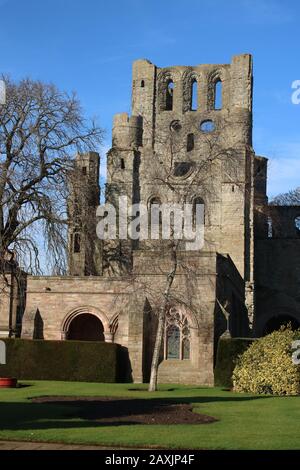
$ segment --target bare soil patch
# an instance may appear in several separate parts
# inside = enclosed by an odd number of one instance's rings
[[[184,403],[174,403],[174,401],[159,399],[135,399],[108,397],[86,397],[80,396],[76,397],[64,396],[46,396],[40,397],[32,398],[32,402],[56,405],[65,405],[77,407],[73,414],[83,419],[96,421],[103,425],[148,424],[159,424],[163,425],[168,424],[209,424],[217,421],[216,418],[206,415],[193,412],[192,405]]]

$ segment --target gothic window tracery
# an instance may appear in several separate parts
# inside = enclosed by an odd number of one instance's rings
[[[168,312],[166,316],[165,329],[165,339],[164,358],[168,360],[176,359],[179,360],[186,360],[190,359],[190,329],[188,320],[185,314],[181,310],[176,307],[171,307]]]

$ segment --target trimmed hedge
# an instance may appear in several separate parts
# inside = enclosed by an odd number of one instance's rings
[[[233,384],[232,381],[232,377],[233,371],[235,367],[238,356],[246,351],[246,350],[255,340],[251,338],[224,338],[220,337],[218,344],[216,362],[214,372],[214,376],[215,386],[219,386],[228,388],[232,388]]]
[[[25,380],[53,380],[72,381],[103,382],[112,383],[122,380],[121,373],[126,380],[124,372],[126,373],[123,366],[121,372],[118,365],[121,357],[125,365],[126,352],[121,346],[112,343],[80,341],[59,341],[37,340],[13,339],[4,339],[7,348],[6,353],[6,365],[0,364],[0,376],[7,377],[14,377]]]

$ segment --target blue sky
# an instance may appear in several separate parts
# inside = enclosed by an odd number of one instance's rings
[[[257,153],[270,158],[268,191],[271,196],[299,185],[300,163],[300,105],[293,105],[291,101],[291,83],[300,78],[299,35],[300,2],[296,0],[188,0],[67,0],[0,0],[0,72],[9,74],[16,79],[26,76],[51,82],[68,91],[76,90],[88,116],[98,116],[100,125],[106,129],[106,137],[102,154],[110,145],[112,117],[117,112],[130,112],[131,76],[132,61],[138,58],[147,58],[159,66],[178,65],[190,65],[204,63],[229,63],[233,54],[250,53],[254,55],[254,147]]]

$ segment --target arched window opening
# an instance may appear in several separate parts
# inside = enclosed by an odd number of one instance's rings
[[[222,83],[220,79],[216,81],[214,88],[214,108],[215,110],[219,110],[222,109]]]
[[[75,233],[74,236],[74,253],[80,253],[81,245],[80,247],[81,243],[80,233],[79,235],[79,233]]]
[[[125,163],[124,158],[121,158],[121,168],[122,170],[125,169]]]
[[[202,223],[203,225],[205,222],[205,207],[204,202],[202,198],[197,196],[193,199],[192,206],[192,213],[193,217],[192,218],[193,228],[195,228],[196,224]]]
[[[180,359],[180,332],[179,327],[175,325],[172,325],[168,327],[167,332],[167,359]]]
[[[174,162],[174,170],[173,175],[176,177],[181,177],[188,176],[192,169],[194,165],[193,166],[193,162]]]
[[[160,205],[161,203],[161,201],[159,197],[158,197],[155,196],[151,198],[149,202],[149,206],[151,207],[153,205]]]
[[[181,360],[186,360],[190,359],[190,330],[188,321],[186,316],[178,309],[174,307],[169,310],[166,316],[165,335],[165,350],[164,355],[165,359],[170,360],[174,359]]]
[[[165,109],[170,111],[173,110],[173,100],[174,88],[174,84],[172,80],[171,79],[167,81],[166,98],[166,104]]]
[[[187,338],[183,338],[182,348],[182,352],[183,356],[182,358],[183,360],[190,359],[190,340]]]
[[[151,233],[151,239],[157,239],[161,238],[162,230],[162,214],[160,209],[161,207],[161,201],[159,197],[154,196],[150,199],[149,204],[149,225]]]
[[[203,121],[200,124],[200,130],[205,133],[209,133],[214,131],[216,129],[216,125],[215,125],[214,121],[208,119]]]
[[[141,80],[141,85],[140,83],[141,88],[144,88],[145,86],[145,81],[143,80]]]
[[[198,85],[196,79],[194,79],[191,86],[191,109],[192,111],[196,111],[198,108]]]
[[[194,148],[194,135],[195,134],[191,133],[187,135],[187,152],[189,152],[193,150]]]
[[[271,333],[280,329],[281,327],[290,325],[293,331],[299,328],[299,322],[293,317],[289,315],[277,315],[279,316],[275,316],[268,320],[264,327],[263,334],[263,336],[267,335]]]
[[[297,216],[295,219],[295,227],[299,235],[300,233],[300,216]]]

